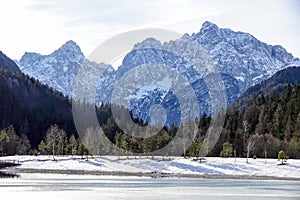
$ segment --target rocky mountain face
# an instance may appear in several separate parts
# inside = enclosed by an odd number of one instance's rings
[[[60,48],[49,55],[43,55],[35,53],[30,53],[26,52],[22,57],[19,62],[19,66],[23,73],[35,78],[67,96],[71,97],[75,78],[80,68],[80,67],[84,65],[90,69],[101,67],[107,68],[106,77],[99,82],[103,85],[103,90],[99,90],[99,95],[104,92],[103,96],[109,92],[106,91],[104,86],[107,86],[113,79],[114,75],[110,73],[114,72],[112,67],[108,65],[102,66],[105,64],[98,64],[88,61],[83,54],[79,46],[73,41],[68,41]],[[84,80],[80,80],[82,86],[86,85],[86,83],[92,79],[98,79],[97,75],[92,73],[88,75],[90,79]]]
[[[1,51],[0,52],[0,68],[8,70],[14,72],[21,72],[21,71],[15,62],[13,61],[9,58]]]
[[[234,77],[238,82],[240,90],[240,93],[244,92],[247,88],[269,77],[278,71],[284,68],[288,65],[298,60],[296,59],[282,47],[278,45],[272,46],[258,40],[248,33],[240,32],[235,32],[229,29],[220,28],[216,25],[206,21],[199,32],[190,36],[203,47],[213,59],[214,63],[220,72],[226,73]]]
[[[214,84],[216,84],[208,80],[214,80],[210,78],[213,73],[210,69],[210,64],[205,62],[210,59],[208,54],[203,51],[199,51],[200,45],[192,40],[189,36],[185,35],[183,37],[177,40],[162,44],[158,41],[152,38],[146,40],[140,43],[135,45],[134,49],[125,56],[122,64],[117,71],[117,77],[121,77],[130,70],[136,67],[148,65],[150,66],[157,65],[165,66],[179,74],[186,79],[192,90],[195,94],[195,100],[199,107],[200,113],[197,114],[210,113],[212,112],[211,98],[209,92],[209,86]],[[148,112],[153,104],[159,104],[163,106],[167,112],[166,121],[167,126],[173,123],[179,124],[180,119],[186,119],[192,116],[183,115],[182,111],[190,109],[184,107],[185,104],[190,105],[188,102],[192,97],[188,91],[176,93],[172,90],[176,84],[176,86],[182,84],[183,89],[184,88],[183,84],[175,78],[169,78],[174,79],[169,87],[154,87],[145,89],[145,87],[137,88],[131,98],[130,106],[133,111],[134,116],[139,116],[146,120],[152,122]],[[227,99],[228,103],[237,98],[239,93],[238,82],[230,75],[225,73],[221,73],[220,80],[222,79],[225,91],[229,94]],[[151,77],[152,69],[147,72],[141,73],[140,76],[141,82],[145,82]],[[164,77],[168,77],[170,73],[161,71],[164,75]],[[163,81],[163,77],[157,80],[159,82]],[[154,79],[158,77],[159,73],[155,76],[151,78]],[[180,97],[182,102],[178,102]]]
[[[241,95],[247,88],[268,78],[278,71],[299,60],[295,58],[282,47],[277,45],[273,46],[260,41],[248,33],[236,32],[229,29],[223,29],[210,22],[205,22],[199,32],[191,35],[186,34],[179,39],[162,44],[153,38],[150,38],[135,45],[132,51],[127,54],[124,59],[121,66],[115,71],[110,65],[98,64],[86,60],[80,49],[73,41],[69,41],[60,48],[51,54],[46,56],[34,53],[26,53],[21,59],[19,63],[20,68],[23,72],[60,91],[69,96],[71,96],[74,80],[79,69],[83,63],[92,68],[103,67],[107,69],[100,78],[96,94],[96,100],[98,103],[103,102],[110,102],[115,88],[122,85],[123,93],[126,89],[129,95],[123,99],[129,99],[127,104],[132,110],[132,114],[137,117],[142,117],[143,119],[151,122],[149,111],[153,105],[157,104],[162,106],[166,111],[166,120],[165,124],[178,123],[181,118],[185,118],[188,116],[182,116],[182,109],[189,109],[181,107],[179,100],[181,98],[186,99],[190,98],[189,94],[182,92],[175,94],[172,87],[177,83],[165,84],[157,84],[147,81],[154,71],[149,69],[149,73],[141,74],[130,80],[131,88],[126,88],[122,80],[127,77],[135,68],[148,65],[153,66],[157,65],[166,66],[173,72],[179,73],[187,82],[191,87],[195,94],[200,110],[199,114],[212,112],[210,92],[210,86],[218,84],[219,79],[212,77],[214,72],[210,70],[211,68],[210,63],[206,63],[207,59],[211,61],[219,72],[227,95],[227,103],[231,103]],[[97,74],[91,73],[88,80],[81,80],[82,88],[90,80],[98,79]],[[136,79],[139,78],[139,83],[135,83],[132,79]],[[205,51],[194,51],[200,48]],[[145,80],[145,86],[140,84]],[[159,81],[163,81],[163,75]],[[147,83],[152,87],[146,87]],[[165,77],[169,75],[166,71]],[[206,82],[209,78],[210,82]]]
[[[19,66],[23,73],[27,74],[37,79],[43,83],[69,96],[71,93],[74,79],[79,69],[85,58],[81,51],[79,47],[74,41],[69,41],[60,48],[49,55],[43,55],[35,53],[25,53],[19,62]]]

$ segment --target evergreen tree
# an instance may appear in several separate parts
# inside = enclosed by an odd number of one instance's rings
[[[6,154],[7,146],[8,142],[9,144],[10,139],[6,131],[5,130],[1,130],[0,135],[0,151],[2,156]]]
[[[154,137],[146,137],[148,138],[144,138],[142,143],[142,147],[143,151],[147,156],[147,158],[152,150],[153,152],[153,147],[155,143],[154,139],[152,138]]]
[[[67,137],[65,131],[61,130],[58,141],[58,149],[57,154],[60,155],[66,155],[68,151],[68,142]]]
[[[224,142],[226,143],[223,143],[223,150],[221,151],[220,156],[224,157],[228,157],[227,158],[232,156],[233,148],[232,149],[232,144],[228,142]]]
[[[123,151],[122,148],[122,134],[121,133],[117,133],[115,138],[116,144],[117,149],[116,147],[117,152],[116,152],[118,155],[120,160],[120,157]]]
[[[286,124],[284,133],[285,139],[285,140],[290,141],[291,137],[291,135],[293,128],[291,116],[289,116]]]
[[[7,129],[7,133],[9,138],[10,138],[9,143],[7,145],[7,155],[13,155],[17,153],[17,146],[20,139],[18,135],[17,135],[13,126],[14,125],[10,125]]]
[[[77,154],[76,141],[75,136],[72,134],[69,139],[69,142],[70,152],[72,156]]]
[[[31,148],[31,146],[30,142],[28,138],[25,134],[21,134],[20,139],[17,146],[17,150],[18,154],[23,155],[23,154],[27,154]]]
[[[84,153],[85,155],[85,150],[84,146],[79,138],[77,138],[76,142],[77,140],[76,144],[77,142],[77,154],[81,156],[83,158]]]
[[[38,146],[38,151],[39,149],[40,154],[42,154],[42,155],[46,153],[46,146],[44,141],[42,140]]]

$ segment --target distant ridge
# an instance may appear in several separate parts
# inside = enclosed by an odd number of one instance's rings
[[[292,86],[298,83],[300,83],[300,66],[295,66],[293,67],[289,67],[280,71],[276,73],[271,77],[270,78],[263,81],[261,83],[251,87],[236,100],[233,104],[237,107],[243,107],[252,102],[254,98],[258,96],[259,95],[270,95],[275,92],[280,93],[282,93],[287,85],[289,84]]]
[[[9,58],[1,51],[0,52],[0,68],[6,69],[9,70],[13,72],[21,72],[21,71],[15,62]]]

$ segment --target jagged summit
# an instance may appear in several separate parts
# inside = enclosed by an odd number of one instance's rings
[[[60,55],[58,54],[64,54],[66,56],[75,58],[77,57],[78,59],[82,59],[84,56],[80,48],[74,41],[70,40],[69,40],[58,49],[53,52],[52,54],[56,55],[56,54]]]
[[[162,48],[162,46],[161,42],[154,38],[148,38],[143,41],[139,43],[135,44],[133,49],[136,50],[136,49],[149,48]]]
[[[59,48],[58,50],[62,50],[60,51],[66,50],[78,52],[82,52],[81,51],[80,47],[72,40],[70,40],[68,41]]]
[[[62,46],[75,46],[79,48],[79,47],[76,42],[72,41],[74,40],[69,40]]]
[[[219,27],[215,24],[209,21],[205,21],[202,25],[202,28],[200,29],[209,29],[207,28],[212,29],[218,29]]]

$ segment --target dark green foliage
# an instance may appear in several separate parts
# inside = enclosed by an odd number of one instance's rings
[[[46,86],[42,85],[37,81],[22,74],[18,73],[12,73],[12,72],[0,69],[0,94],[1,98],[0,111],[0,128],[2,129],[6,128],[10,125],[14,126],[16,132],[19,136],[23,134],[27,136],[30,141],[32,146],[36,147],[44,137],[47,129],[50,125],[56,123],[69,133],[76,133],[71,111],[71,105],[68,99],[59,93],[55,92]]]
[[[7,130],[1,130],[0,133],[0,155],[6,155],[7,150],[7,146],[10,141],[10,139],[6,131]]]
[[[288,83],[280,94],[276,93],[266,96],[261,95],[256,97],[252,102],[252,103],[242,109],[238,109],[237,107],[232,107],[228,109],[225,121],[225,125],[218,143],[216,145],[210,155],[216,156],[218,151],[220,151],[220,145],[226,141],[230,141],[237,153],[237,156],[246,156],[247,150],[247,138],[254,135],[255,144],[255,148],[251,151],[252,157],[254,154],[258,157],[264,157],[266,151],[268,156],[269,157],[276,158],[279,151],[281,149],[288,151],[291,158],[300,158],[300,153],[299,149],[300,143],[300,93],[299,84],[292,86]]]
[[[45,154],[46,152],[46,146],[44,141],[42,140],[40,144],[38,145],[38,149],[41,154]]]
[[[28,152],[31,148],[30,140],[28,139],[27,135],[23,134],[21,134],[17,147],[17,153],[21,155],[23,154],[27,154]]]
[[[227,158],[232,156],[233,151],[232,144],[228,142],[226,142],[223,144],[223,148],[221,152],[220,151],[220,156],[223,157],[227,157]]]
[[[14,127],[11,125],[6,129],[1,130],[0,135],[0,154],[3,155],[8,155],[21,154],[19,155],[27,154],[31,148],[30,142],[25,134],[21,134],[20,138],[16,133]]]

